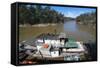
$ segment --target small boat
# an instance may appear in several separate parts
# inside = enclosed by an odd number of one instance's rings
[[[26,54],[29,56],[25,59],[32,59],[36,58],[39,59],[43,59],[45,58],[47,60],[53,60],[55,59],[59,60],[57,59],[61,60],[62,59],[64,61],[77,61],[82,60],[81,56],[85,56],[84,53],[85,55],[86,51],[83,44],[81,43],[83,42],[77,41],[71,38],[67,38],[65,33],[56,34],[52,34],[48,33],[46,34],[42,34],[38,36],[33,40],[35,41],[30,40],[30,41],[23,42],[24,47],[22,49],[21,46],[22,43],[20,43],[20,47],[19,47],[21,50],[24,49]]]

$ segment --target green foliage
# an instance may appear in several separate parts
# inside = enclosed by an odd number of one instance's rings
[[[64,15],[60,13],[59,13],[56,11],[52,9],[51,8],[50,6],[46,6],[36,5],[20,5],[19,8],[19,24],[28,24],[32,25],[42,23],[63,23],[64,21]]]
[[[88,25],[95,25],[96,23],[96,12],[92,12],[90,13],[86,13],[82,14],[76,18],[77,22],[81,22],[81,24]]]

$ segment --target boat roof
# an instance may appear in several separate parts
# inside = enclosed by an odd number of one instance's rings
[[[78,48],[79,45],[75,42],[66,42],[65,45],[65,47],[70,48]]]

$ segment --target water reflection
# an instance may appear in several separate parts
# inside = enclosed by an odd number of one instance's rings
[[[76,21],[74,20],[72,21],[68,21],[65,23],[64,24],[64,32],[68,35],[66,36],[71,37],[77,39],[77,40],[87,42],[91,40],[91,41],[95,41],[96,37],[95,34],[96,36],[96,32],[95,31],[97,30],[91,30],[91,28],[90,28],[86,25],[78,25]]]
[[[65,32],[68,31],[74,32],[78,30],[76,22],[73,20],[74,21],[69,21],[64,23],[64,30]]]

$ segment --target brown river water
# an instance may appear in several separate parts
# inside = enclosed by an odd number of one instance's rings
[[[19,27],[19,40],[20,42],[24,40],[29,40],[27,39],[33,38],[41,34],[42,33],[55,33],[55,29],[57,33],[62,33],[60,32],[66,33],[67,37],[69,38],[70,37],[75,39],[79,41],[87,42],[91,40],[91,41],[95,41],[96,39],[96,29],[91,29],[91,27],[89,27],[86,25],[81,25],[77,24],[77,22],[73,20],[74,21],[68,21],[63,24],[50,25],[46,26],[42,27],[44,26],[38,27],[39,26],[35,27],[37,26],[33,27],[29,26],[31,27],[27,26],[29,27]]]

